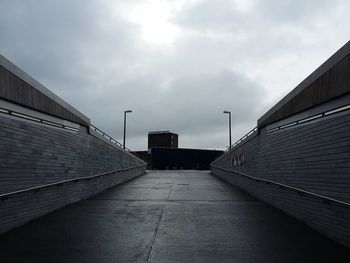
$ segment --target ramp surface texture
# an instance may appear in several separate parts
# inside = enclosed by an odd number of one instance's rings
[[[212,262],[350,262],[350,251],[330,240],[279,211],[255,199],[238,189],[212,176],[207,172],[187,171],[168,172],[160,171],[149,173],[105,192],[95,197],[67,207],[8,232],[0,236],[0,262]]]

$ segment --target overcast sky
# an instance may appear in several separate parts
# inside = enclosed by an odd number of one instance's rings
[[[121,141],[123,132],[123,111],[129,109],[134,110],[128,117],[128,131],[127,146],[134,150],[145,150],[147,146],[147,132],[157,130],[170,130],[179,134],[179,147],[194,148],[224,149],[228,144],[228,129],[227,116],[221,112],[226,109],[232,112],[233,132],[233,141],[237,140],[256,125],[256,120],[349,40],[350,30],[350,1],[346,0],[184,0],[34,0],[0,0],[0,53],[90,118],[93,124]]]

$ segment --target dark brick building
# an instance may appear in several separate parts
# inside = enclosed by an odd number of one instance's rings
[[[174,148],[178,148],[178,134],[170,132],[171,131],[156,131],[152,132],[149,132],[148,135],[148,149],[155,147]]]
[[[147,162],[149,169],[193,169],[202,170],[210,168],[210,163],[223,154],[223,151],[211,150],[178,148],[178,135],[169,131],[155,131],[148,133],[148,151],[138,151],[132,152],[137,156]]]

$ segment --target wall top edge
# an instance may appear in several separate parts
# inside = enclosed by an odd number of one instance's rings
[[[304,80],[277,103],[268,111],[264,115],[258,119],[258,127],[270,117],[277,111],[281,109],[284,106],[292,99],[308,87],[314,82],[327,72],[338,63],[345,58],[350,55],[350,41],[349,41],[337,51],[328,59],[322,64]]]
[[[43,94],[45,95],[64,108],[87,123],[90,123],[90,119],[85,115],[79,111],[74,107],[55,94],[43,85],[26,73],[5,57],[4,56],[0,54],[0,66],[4,67],[4,68],[18,77]]]

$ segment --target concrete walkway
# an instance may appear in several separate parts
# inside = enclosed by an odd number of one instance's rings
[[[342,247],[275,209],[251,197],[238,189],[213,177],[207,172],[185,171],[175,172],[152,172],[108,191],[88,200],[69,206],[0,236],[0,262],[178,262],[291,262],[350,262],[350,251]]]

